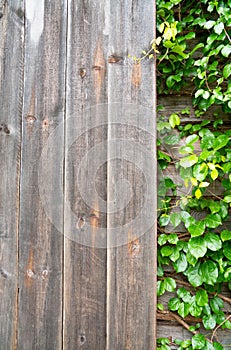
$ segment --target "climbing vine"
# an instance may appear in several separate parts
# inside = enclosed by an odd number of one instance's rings
[[[159,177],[158,263],[158,296],[160,297],[167,292],[172,294],[166,305],[158,301],[158,318],[176,320],[193,335],[188,339],[173,339],[171,334],[166,338],[157,338],[157,350],[184,349],[223,350],[224,346],[218,337],[218,330],[225,329],[231,330],[230,298],[223,294],[224,287],[231,290],[231,230],[228,224],[231,208],[231,132],[224,122],[224,113],[231,113],[231,0],[157,0],[157,38],[151,42],[150,49],[142,52],[140,58],[132,57],[140,65],[144,59],[156,57],[158,94],[189,94],[192,98],[192,106],[168,115],[162,106],[158,106],[161,116],[158,122],[158,160],[161,172],[168,175]],[[195,123],[195,116],[200,118]]]

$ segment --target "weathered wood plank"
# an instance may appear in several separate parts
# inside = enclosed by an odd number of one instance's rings
[[[100,240],[100,232],[106,228],[106,216],[101,207],[101,201],[104,201],[104,212],[106,208],[107,190],[107,168],[103,166],[107,158],[107,125],[103,126],[107,121],[107,108],[100,105],[107,102],[107,71],[106,67],[107,51],[107,40],[106,28],[108,24],[104,15],[106,2],[69,0],[68,31],[67,75],[66,138],[65,181],[65,239],[64,262],[64,334],[63,345],[65,350],[80,349],[105,349],[106,337],[106,253],[105,233]],[[105,142],[102,148],[98,150],[101,142]]]
[[[62,271],[63,239],[62,232],[52,224],[58,214],[62,223],[63,212],[61,199],[62,195],[62,187],[58,181],[59,177],[62,177],[62,168],[59,163],[57,165],[54,152],[55,146],[62,155],[64,147],[63,131],[57,140],[50,141],[50,148],[46,150],[45,154],[41,155],[52,132],[64,120],[66,26],[66,0],[48,1],[25,0],[25,71],[24,94],[22,159],[22,176],[20,194],[20,205],[19,274],[18,349],[41,349],[57,350],[62,349]],[[41,195],[47,196],[52,203],[50,217],[48,219],[46,204],[42,199]],[[46,168],[46,178],[44,174],[44,168]],[[46,202],[48,207],[50,202]]]
[[[21,119],[22,106],[23,70],[23,2],[19,0],[17,1],[0,1],[0,109],[1,113],[0,118],[0,172],[1,176],[0,187],[0,297],[0,350],[15,349],[16,345],[17,319],[18,271],[18,228],[19,206],[19,189],[20,167]]]
[[[109,36],[109,54],[122,57],[121,61],[109,63],[109,108],[108,183],[108,258],[107,335],[107,349],[124,349],[128,350],[155,349],[155,258],[156,254],[155,241],[155,124],[154,110],[155,92],[154,69],[153,62],[145,62],[140,65],[127,61],[127,53],[134,54],[146,48],[154,36],[154,1],[141,1],[128,1],[110,1],[108,15],[110,19]]]

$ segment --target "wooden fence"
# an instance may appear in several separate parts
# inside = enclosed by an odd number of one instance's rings
[[[150,350],[155,349],[155,289],[156,267],[155,202],[156,193],[155,140],[155,71],[153,62],[147,60],[140,66],[128,58],[128,54],[138,54],[147,47],[154,36],[154,0],[0,0],[0,107],[1,115],[0,138],[1,169],[0,201],[0,349],[39,350],[79,349],[96,350]]]

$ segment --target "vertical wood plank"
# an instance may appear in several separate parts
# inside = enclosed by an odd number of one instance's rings
[[[66,125],[65,200],[65,235],[64,268],[64,350],[81,349],[105,349],[106,339],[106,245],[103,236],[100,244],[98,240],[100,230],[106,227],[106,214],[101,211],[99,202],[104,201],[106,209],[106,166],[105,166],[107,151],[105,147],[98,152],[97,149],[103,141],[107,142],[107,126],[100,125],[107,121],[104,110],[99,106],[107,101],[107,72],[106,68],[107,38],[105,31],[105,25],[104,10],[106,2],[102,1],[92,1],[70,0],[68,14],[67,90],[67,106],[66,110],[67,118],[71,118]],[[101,165],[97,172],[97,162]],[[105,248],[100,248],[101,243]]]
[[[109,80],[108,85],[110,109],[109,122],[108,177],[108,203],[113,202],[116,197],[125,202],[123,210],[108,213],[108,266],[107,270],[108,282],[107,311],[107,349],[119,350],[124,349],[128,350],[155,349],[155,317],[156,297],[155,293],[156,263],[156,235],[155,226],[156,204],[155,125],[155,86],[153,61],[144,61],[140,64],[127,60],[127,54],[138,55],[143,50],[147,49],[154,36],[154,23],[155,11],[154,2],[150,0],[144,2],[140,0],[117,1],[111,0],[109,12],[110,20],[109,45],[109,53],[122,57],[121,61],[109,64]],[[128,182],[122,186],[130,185],[130,189],[126,193],[126,187],[122,187],[123,191],[119,190],[119,182],[123,178]],[[112,139],[119,140],[110,145]],[[118,102],[117,108],[111,103]]]
[[[0,186],[0,350],[15,349],[16,345],[17,307],[18,283],[18,228],[19,206],[19,185],[20,163],[21,121],[22,104],[23,70],[23,1],[0,1],[0,112],[0,173],[1,177]]]
[[[65,97],[66,20],[67,12],[66,0],[47,1],[25,0],[25,67],[22,152],[22,170],[20,194],[20,224],[19,247],[19,294],[18,349],[22,350],[35,349],[44,349],[55,350],[62,349],[62,288],[63,258],[63,234],[53,224],[53,218],[59,214],[62,223],[63,208],[58,199],[62,197],[62,187],[57,181],[58,175],[62,178],[62,169],[55,161],[51,149],[42,157],[45,163],[47,159],[47,178],[40,179],[40,160],[42,152],[53,131],[64,119]],[[46,208],[41,198],[42,190],[39,186],[39,181],[50,185],[50,192],[48,196],[53,203],[51,217],[48,218]],[[49,143],[62,154],[64,149],[64,133],[61,125],[61,131],[58,140]]]

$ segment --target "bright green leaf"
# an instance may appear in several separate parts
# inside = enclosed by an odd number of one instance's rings
[[[231,73],[231,64],[230,63],[226,65],[225,66],[223,69],[223,75],[226,80],[230,75]]]
[[[203,282],[210,285],[214,285],[216,283],[218,276],[218,270],[217,266],[214,261],[209,260],[207,260],[203,262],[200,267],[200,272],[203,279]]]
[[[206,290],[200,289],[199,289],[196,294],[196,301],[199,306],[204,306],[208,304],[208,294]]]
[[[207,245],[205,240],[204,237],[200,236],[198,237],[194,237],[190,239],[188,245],[190,253],[198,259],[198,258],[202,257],[206,254],[207,250]]]
[[[193,155],[192,155],[185,157],[180,160],[180,164],[183,168],[187,168],[191,167],[198,162],[198,158],[195,154]]]
[[[195,349],[203,349],[204,346],[206,341],[205,336],[201,334],[197,334],[192,337],[192,348]]]

